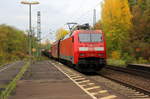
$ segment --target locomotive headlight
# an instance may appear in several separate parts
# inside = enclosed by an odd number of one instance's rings
[[[104,47],[95,47],[95,49],[94,47],[95,51],[104,51]]]
[[[88,47],[79,47],[79,51],[88,51]]]

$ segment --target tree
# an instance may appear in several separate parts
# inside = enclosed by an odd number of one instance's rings
[[[56,35],[56,40],[60,40],[62,38],[67,34],[70,33],[68,31],[62,28],[61,28],[57,30]]]
[[[129,6],[128,1],[129,0],[105,0],[104,5],[103,3],[102,14],[102,27],[105,33],[106,33],[108,52],[111,52],[113,50],[122,50],[122,47],[125,42],[123,41],[127,41],[129,37],[129,30],[132,26],[132,25],[131,21],[132,17]]]
[[[150,33],[150,0],[137,0],[136,4],[131,6],[132,10],[133,20],[132,18],[133,28],[131,29],[130,38],[130,42],[131,42],[133,43],[129,45],[135,49],[138,48],[142,49],[138,52],[138,55],[136,50],[135,50],[132,52],[136,58],[141,57],[147,58],[148,59],[150,55],[149,51],[150,47],[150,37],[149,39]]]
[[[24,33],[24,32],[15,28],[11,26],[6,25],[2,24],[4,25],[0,25],[0,63],[2,63],[6,61],[10,61],[20,58],[22,58],[20,59],[24,58],[27,53],[27,37]]]

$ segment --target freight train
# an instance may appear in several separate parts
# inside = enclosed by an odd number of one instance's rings
[[[64,37],[64,38],[57,41],[52,44],[51,49],[51,56],[56,59],[63,62],[71,63],[73,67],[83,72],[95,72],[101,70],[106,64],[106,43],[105,39],[104,34],[101,30],[92,30],[88,24],[83,24],[85,25],[78,25],[72,30],[73,31]]]

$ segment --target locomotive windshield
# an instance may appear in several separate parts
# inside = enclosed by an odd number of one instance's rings
[[[102,34],[94,33],[80,33],[79,36],[79,41],[82,42],[101,42],[102,40]]]

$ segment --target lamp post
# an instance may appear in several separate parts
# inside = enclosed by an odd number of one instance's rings
[[[32,46],[32,39],[31,41],[32,33],[32,29],[31,16],[31,5],[35,5],[40,3],[36,1],[30,1],[32,2],[26,1],[22,1],[21,4],[24,4],[29,5],[29,31],[28,35],[29,43],[29,54],[31,57],[32,53],[31,54]]]

